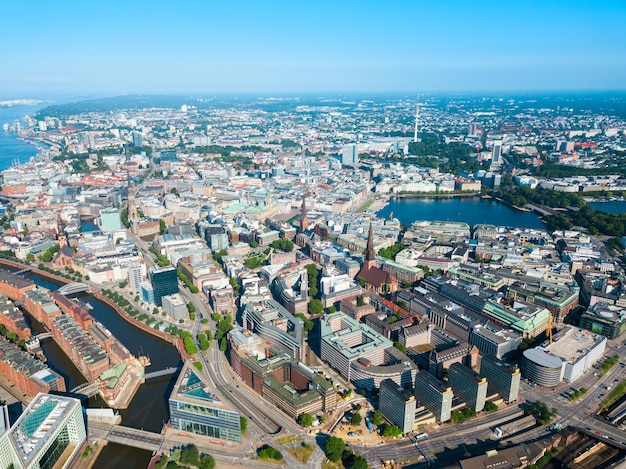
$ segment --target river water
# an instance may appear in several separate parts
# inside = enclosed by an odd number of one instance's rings
[[[410,225],[417,220],[430,220],[464,222],[472,226],[483,223],[511,227],[545,229],[545,225],[535,213],[517,210],[495,200],[473,197],[471,198],[447,198],[443,199],[415,198],[390,199],[388,204],[376,214],[380,217],[387,218],[393,213],[393,217],[398,219],[403,224]]]
[[[45,105],[29,106],[0,107],[0,171],[9,168],[15,160],[21,163],[27,162],[31,158],[37,155],[37,151],[34,145],[25,142],[19,139],[16,133],[4,131],[1,127],[6,123],[12,125],[18,120],[24,128],[25,124],[22,118],[27,114],[32,116]]]
[[[123,319],[112,309],[89,294],[83,294],[78,297],[93,306],[91,313],[94,319],[105,325],[122,344],[133,354],[144,354],[150,356],[151,364],[145,372],[153,371],[180,364],[180,357],[175,347],[160,339],[134,327]],[[167,400],[175,382],[176,375],[150,380],[142,385],[127,409],[119,411],[122,418],[122,425],[158,432],[169,419]],[[151,452],[109,443],[104,449],[95,464],[95,468],[137,469],[146,467],[151,457]],[[71,389],[86,380],[52,339],[45,339],[40,342],[48,360],[48,366],[63,375],[67,381],[67,388]],[[39,285],[52,290],[58,288],[59,284],[29,271],[23,275]],[[92,398],[86,405],[93,408],[106,406],[100,398]]]

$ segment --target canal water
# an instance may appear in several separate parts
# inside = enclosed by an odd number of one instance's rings
[[[417,220],[428,220],[466,222],[471,226],[484,223],[502,226],[525,228],[545,229],[545,225],[535,213],[518,210],[492,199],[484,199],[477,197],[470,198],[447,198],[443,199],[413,198],[390,199],[388,204],[377,213],[378,217],[387,218],[393,213],[393,217],[398,219],[403,225],[410,225]]]
[[[107,305],[88,294],[81,294],[78,298],[94,307],[90,314],[110,330],[113,334],[131,353],[148,355],[152,364],[146,368],[146,372],[154,371],[180,364],[180,357],[176,349],[172,345],[129,324]],[[150,380],[142,385],[127,409],[119,411],[122,418],[122,425],[158,432],[169,419],[167,401],[176,379],[175,375]],[[146,467],[151,457],[151,452],[109,443],[98,457],[95,468],[137,469]],[[85,381],[80,373],[52,339],[43,339],[41,344],[48,361],[48,366],[65,377],[67,381],[67,388],[71,389]],[[23,275],[43,287],[53,290],[58,288],[59,284],[29,271]],[[97,408],[107,406],[100,398],[91,398],[85,405],[91,408]]]

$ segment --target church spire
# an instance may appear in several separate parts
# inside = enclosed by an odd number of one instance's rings
[[[372,222],[370,221],[368,236],[365,256],[365,260],[368,262],[368,265],[375,265],[375,256],[376,254],[374,249],[373,234]]]
[[[306,211],[306,194],[303,194],[302,203],[302,210],[300,220],[300,232],[305,232],[309,227],[309,223]]]

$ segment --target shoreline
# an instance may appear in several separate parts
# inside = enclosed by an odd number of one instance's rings
[[[390,194],[388,199],[395,199],[416,198],[437,199],[460,198],[471,198],[478,197],[482,194],[479,192],[470,192],[466,193],[440,193],[436,194],[426,193],[418,193],[396,194]]]

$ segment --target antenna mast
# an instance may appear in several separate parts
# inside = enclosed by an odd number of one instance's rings
[[[419,94],[417,95],[416,108],[415,118],[414,137],[413,142],[417,142],[418,140],[418,132],[419,112]]]

